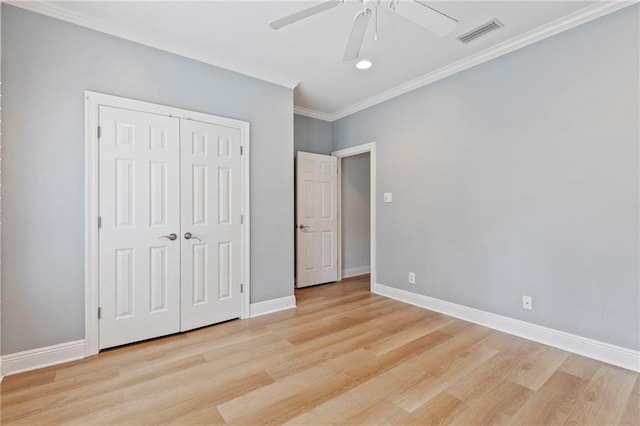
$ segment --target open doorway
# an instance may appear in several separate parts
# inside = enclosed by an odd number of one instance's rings
[[[338,177],[338,280],[370,273],[370,290],[372,290],[376,280],[376,237],[375,233],[376,215],[376,158],[375,141],[331,153],[338,158]]]
[[[370,154],[367,152],[341,159],[341,170],[338,183],[341,195],[341,209],[340,213],[341,223],[341,266],[343,279],[370,274]]]
[[[296,200],[295,285],[296,289],[339,281],[345,278],[370,275],[369,290],[373,290],[376,280],[376,237],[375,233],[376,213],[376,161],[375,142],[333,152],[331,156],[300,151],[296,154]]]

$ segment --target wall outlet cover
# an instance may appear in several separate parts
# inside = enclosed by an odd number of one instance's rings
[[[409,272],[408,277],[408,281],[410,284],[414,284],[416,283],[416,279],[415,274],[414,272]]]
[[[530,296],[523,295],[522,300],[522,308],[528,310],[532,310],[532,297]]]
[[[390,192],[385,192],[383,195],[383,201],[386,203],[391,203],[392,201],[392,193]]]

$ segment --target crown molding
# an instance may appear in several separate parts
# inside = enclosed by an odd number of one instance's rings
[[[580,25],[586,23],[634,4],[638,4],[637,0],[627,1],[614,1],[604,0],[518,36],[448,65],[384,92],[330,114],[330,121],[335,121],[383,102],[450,76],[524,47]]]
[[[300,115],[306,116],[312,118],[330,122],[334,120],[332,115],[327,113],[303,107],[298,106],[294,106],[294,113]]]
[[[167,52],[199,61],[247,76],[291,89],[295,88],[301,81],[285,78],[270,71],[253,67],[247,67],[219,57],[203,49],[192,48],[182,43],[175,42],[169,39],[154,36],[147,33],[123,26],[90,17],[86,15],[70,11],[54,3],[40,0],[33,1],[1,1],[3,3],[74,24],[100,32],[105,33]]]
[[[637,0],[603,0],[592,5],[518,36],[448,65],[374,96],[346,107],[333,113],[328,113],[298,106],[294,106],[294,113],[313,118],[331,122],[345,117],[442,79],[570,29],[637,3]],[[199,49],[194,49],[167,39],[156,37],[133,29],[99,20],[67,10],[53,3],[40,0],[32,1],[1,1],[0,2],[38,13],[145,45],[216,66],[241,74],[293,89],[299,84],[299,80],[287,79],[265,70],[251,69],[235,64]]]

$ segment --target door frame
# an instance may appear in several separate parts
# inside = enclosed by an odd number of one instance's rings
[[[342,280],[342,195],[342,159],[348,157],[366,153],[370,153],[370,274],[371,278],[370,283],[370,290],[372,292],[377,279],[376,251],[376,178],[377,174],[376,167],[376,142],[371,142],[331,152],[331,155],[338,158],[338,214],[338,280]]]
[[[99,353],[99,323],[98,319],[99,297],[99,235],[98,228],[99,206],[99,160],[98,137],[99,106],[105,106],[126,109],[184,119],[204,122],[234,128],[240,130],[242,151],[241,161],[241,212],[243,219],[241,230],[241,253],[240,266],[243,291],[241,301],[241,319],[249,318],[250,314],[250,184],[250,122],[221,117],[208,114],[85,90],[84,114],[85,116],[84,131],[85,169],[84,206],[85,210],[84,218],[85,242],[84,246],[85,266],[85,358]]]

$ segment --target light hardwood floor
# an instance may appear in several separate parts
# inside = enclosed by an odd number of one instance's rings
[[[46,424],[303,424],[310,425],[339,424],[532,424],[640,425],[640,381],[636,373],[368,293],[368,276],[296,291],[298,308],[249,320],[234,321],[178,335],[105,351],[92,358],[4,378],[1,389],[1,423]]]

